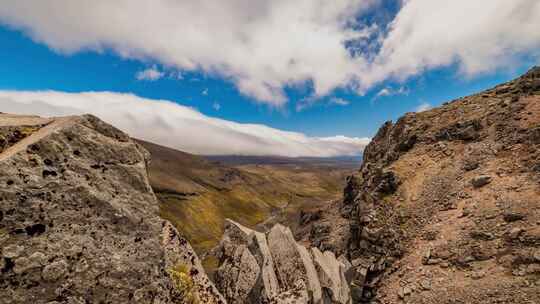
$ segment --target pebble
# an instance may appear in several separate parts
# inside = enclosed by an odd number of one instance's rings
[[[412,293],[412,289],[410,287],[406,286],[401,288],[400,288],[398,292],[398,297],[402,299],[404,299],[404,298]]]
[[[426,290],[430,290],[431,288],[431,281],[427,280],[428,279],[424,279],[420,281],[420,285],[422,288],[422,289]]]
[[[521,228],[513,228],[509,231],[508,235],[510,238],[511,239],[517,239],[524,230]]]

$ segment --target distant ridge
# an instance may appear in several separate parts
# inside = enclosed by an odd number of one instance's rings
[[[232,155],[209,155],[203,157],[209,160],[218,162],[229,165],[263,164],[273,164],[277,165],[281,164],[286,165],[300,164],[305,165],[309,164],[318,166],[325,165],[330,165],[348,168],[358,168],[360,165],[362,160],[362,156],[347,156],[325,157],[293,157],[271,156],[254,156]]]

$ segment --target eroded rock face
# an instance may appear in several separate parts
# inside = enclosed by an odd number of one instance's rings
[[[316,248],[307,249],[296,242],[289,228],[277,224],[268,232],[264,234],[247,228],[227,219],[224,236],[217,251],[220,265],[216,273],[216,284],[229,303],[351,303],[350,294],[345,275],[348,266],[338,260],[331,252],[321,252]]]
[[[351,294],[355,302],[390,303],[523,303],[540,301],[538,290],[536,270],[540,265],[532,256],[539,246],[540,198],[540,143],[538,130],[540,125],[540,68],[536,67],[517,79],[478,94],[462,98],[425,112],[406,114],[395,123],[385,122],[364,152],[364,159],[360,171],[348,180],[341,211],[344,217],[350,219],[350,237],[346,251],[352,266],[348,273],[352,281]],[[523,282],[536,282],[533,286]]]
[[[158,217],[158,204],[148,181],[146,167],[149,154],[122,132],[92,116],[70,117],[48,119],[0,114],[0,133],[5,140],[0,155],[0,268],[0,303],[182,303],[167,269],[178,261],[189,265],[190,269],[201,270],[200,264],[189,246],[173,239],[173,229]],[[193,253],[187,262],[176,256]],[[194,273],[196,282],[203,275]],[[166,232],[162,239],[162,227]]]

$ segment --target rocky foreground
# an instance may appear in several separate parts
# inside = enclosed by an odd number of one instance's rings
[[[92,116],[52,118],[0,114],[0,303],[196,303],[226,303],[206,276],[197,257],[189,245],[171,225],[158,217],[158,203],[149,184],[146,170],[149,154],[123,133]]]
[[[351,289],[354,302],[390,303],[540,303],[540,66],[515,80],[478,94],[456,100],[435,109],[419,113],[408,113],[395,123],[389,122],[383,125],[364,152],[364,161],[359,173],[349,179],[340,212],[321,210],[311,222],[311,215],[304,215],[309,240],[321,247],[345,253],[353,265]]]
[[[350,263],[343,257],[338,258],[330,251],[321,252],[318,248],[314,247],[308,249],[296,242],[290,229],[278,224],[265,233],[255,231],[229,220],[226,224],[224,236],[217,250],[217,255],[220,260],[220,266],[215,275],[216,284],[229,303],[277,303],[311,303],[318,304],[327,303],[346,304],[351,303],[350,293],[346,277],[351,267]]]

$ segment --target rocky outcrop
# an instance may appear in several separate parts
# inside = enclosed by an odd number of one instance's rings
[[[185,240],[179,237],[175,229],[158,217],[158,204],[148,181],[146,170],[149,154],[132,141],[129,136],[92,116],[45,118],[0,114],[0,303],[190,303],[184,293],[185,283],[179,290],[178,282],[193,283],[188,289],[193,298],[214,299],[204,303],[225,303],[207,279],[197,258]]]
[[[419,113],[408,113],[395,123],[385,122],[364,152],[364,160],[360,171],[349,179],[341,209],[343,217],[350,219],[350,237],[347,250],[352,267],[349,273],[352,281],[351,292],[355,302],[395,303],[403,301],[413,303],[533,303],[540,301],[538,278],[540,263],[532,257],[539,250],[540,196],[540,68],[536,67],[518,79],[473,96],[461,98],[435,109]]]
[[[215,286],[209,279],[202,265],[200,260],[187,240],[179,234],[175,227],[166,221],[162,231],[162,247],[164,248],[166,268],[172,277],[175,285],[175,292],[183,303],[189,303],[225,304],[226,302]]]
[[[216,285],[229,303],[350,303],[350,294],[345,274],[347,270],[347,264],[337,259],[333,253],[328,251],[322,252],[315,247],[309,249],[296,242],[289,228],[277,224],[266,233],[257,232],[227,219],[224,235],[220,244],[216,251],[220,264],[215,276]]]

